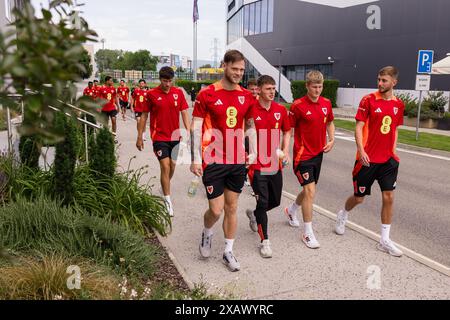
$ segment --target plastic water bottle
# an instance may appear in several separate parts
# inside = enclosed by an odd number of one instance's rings
[[[277,148],[276,153],[279,158],[280,159],[284,159],[282,161],[282,167],[284,168],[288,165],[288,161],[285,159],[282,158],[286,157],[285,156],[284,152],[280,149],[278,149]]]
[[[188,190],[188,196],[190,197],[194,197],[196,195],[199,183],[200,183],[200,178],[197,176],[195,176],[191,181]]]

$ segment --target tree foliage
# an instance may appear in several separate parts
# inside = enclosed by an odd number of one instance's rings
[[[103,72],[105,70],[111,70],[115,69],[120,70],[141,70],[156,71],[156,67],[158,62],[158,58],[151,55],[151,53],[147,50],[141,50],[134,52],[118,50],[103,49],[96,52],[95,57],[100,72]]]
[[[93,67],[91,63],[91,57],[88,51],[84,50],[83,53],[82,53],[79,61],[82,66],[83,64],[84,70],[81,70],[80,68],[80,77],[83,79],[87,79],[91,77],[93,71]]]

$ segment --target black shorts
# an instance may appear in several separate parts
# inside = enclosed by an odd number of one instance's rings
[[[135,118],[138,118],[142,116],[142,112],[135,112]]]
[[[247,171],[245,165],[241,164],[216,164],[214,163],[207,166],[204,171],[202,180],[206,190],[207,197],[209,200],[214,199],[220,196],[224,193],[224,189],[226,188],[232,192],[241,193],[243,188],[246,175]]]
[[[323,158],[323,153],[322,153],[308,160],[300,162],[295,168],[294,166],[294,172],[300,183],[302,187],[313,182],[317,184],[319,180]]]
[[[390,158],[387,162],[380,164],[371,163],[369,167],[363,166],[360,161],[356,161],[353,173],[354,196],[363,197],[371,194],[371,187],[375,180],[377,180],[380,187],[381,191],[392,191],[396,189],[398,171],[399,167],[399,162],[393,158]]]
[[[262,174],[260,170],[249,170],[249,176],[252,187],[259,206],[264,208],[268,208],[268,210],[278,207],[280,205],[282,193],[283,181],[282,171],[280,170],[276,173],[272,175]]]
[[[158,161],[160,161],[168,157],[175,161],[177,160],[178,153],[179,149],[179,141],[154,141],[153,144],[153,150],[155,154],[158,159]]]
[[[121,100],[119,100],[120,106],[121,108],[126,109],[124,108],[129,108],[129,103]]]
[[[108,111],[102,111],[102,114],[106,115],[108,117],[117,117],[115,116],[119,113],[118,112],[115,108],[114,110]]]

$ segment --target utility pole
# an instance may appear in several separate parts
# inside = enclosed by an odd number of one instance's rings
[[[218,68],[219,60],[219,49],[220,51],[219,44],[219,40],[218,38],[214,38],[213,43],[213,48],[211,49],[213,52],[212,59],[213,57],[213,66],[214,68]]]

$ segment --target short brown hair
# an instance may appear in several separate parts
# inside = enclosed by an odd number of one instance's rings
[[[236,50],[230,50],[226,52],[224,56],[223,62],[227,64],[228,63],[233,63],[241,61],[246,59],[245,58],[244,56],[240,51]]]
[[[251,79],[249,79],[247,83],[247,87],[253,86],[257,86],[257,80],[253,78]]]
[[[159,74],[160,79],[164,79],[169,80],[173,79],[175,75],[174,71],[171,67],[165,66],[160,69]]]
[[[399,75],[399,72],[397,68],[393,66],[386,66],[379,71],[378,75],[381,76],[388,75],[395,79],[398,79]]]
[[[306,82],[308,85],[311,84],[321,84],[324,82],[324,78],[323,74],[320,71],[314,70],[309,72],[308,73],[306,76]]]
[[[257,83],[260,88],[267,84],[270,85],[276,85],[276,83],[274,79],[270,76],[268,75],[263,75],[259,77]]]

